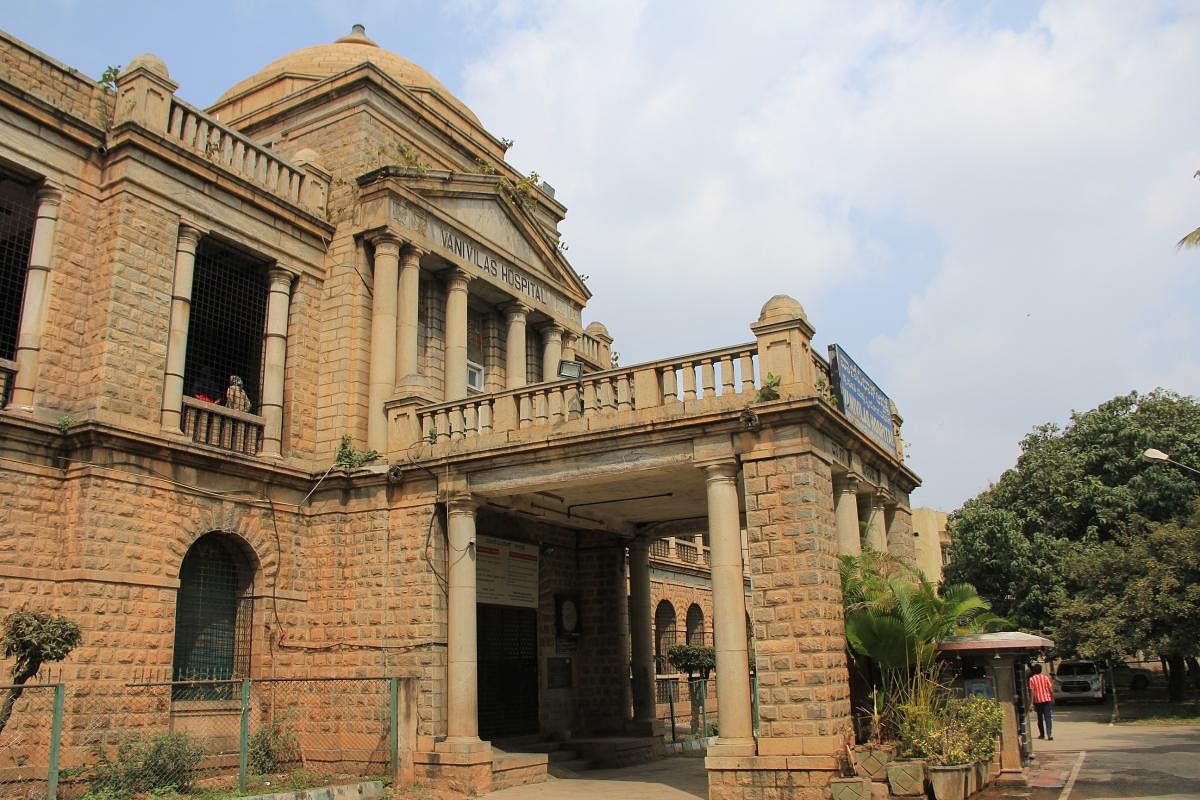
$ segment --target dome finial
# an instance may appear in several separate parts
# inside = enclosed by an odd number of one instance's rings
[[[378,47],[377,43],[368,37],[365,32],[365,26],[362,24],[354,24],[350,33],[336,40],[337,43],[347,43],[367,45],[371,46]]]

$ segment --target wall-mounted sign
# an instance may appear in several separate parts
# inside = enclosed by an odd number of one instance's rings
[[[858,427],[891,452],[898,454],[889,398],[853,360],[837,344],[829,346],[829,353],[834,391],[839,400],[842,412]]]
[[[476,542],[477,603],[534,608],[538,607],[538,580],[539,550],[537,545],[510,541],[479,535]]]

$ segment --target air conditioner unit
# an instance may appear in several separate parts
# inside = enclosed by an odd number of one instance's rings
[[[485,371],[483,366],[474,362],[467,361],[467,387],[470,391],[479,392],[484,392],[484,387]]]

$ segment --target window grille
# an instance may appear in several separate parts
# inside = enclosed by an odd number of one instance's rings
[[[15,357],[36,209],[36,187],[0,173],[0,358],[11,360]]]
[[[661,600],[656,608],[655,617],[655,652],[656,670],[661,674],[668,671],[669,665],[667,661],[668,651],[676,642],[676,618],[674,606],[668,600]]]
[[[688,645],[701,646],[705,645],[704,616],[702,609],[696,604],[692,604],[688,609],[686,621],[686,639]]]
[[[195,262],[184,381],[184,393],[195,398],[228,406],[234,410],[256,413],[261,399],[262,367],[268,289],[265,263],[242,254],[207,237],[199,243]],[[231,376],[240,376],[243,386],[231,388]]]
[[[173,681],[228,681],[249,676],[253,608],[250,593],[253,571],[241,549],[228,534],[213,532],[203,536],[195,542],[183,559],[176,605],[173,674]],[[233,697],[233,686],[229,683],[200,683],[174,687],[174,699],[229,699]]]

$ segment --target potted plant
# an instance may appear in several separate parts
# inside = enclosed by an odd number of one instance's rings
[[[1003,725],[1003,713],[998,703],[982,697],[972,696],[956,702],[958,710],[970,741],[968,754],[974,763],[977,787],[981,789],[988,784],[990,776],[990,763],[996,752],[997,744]]]

